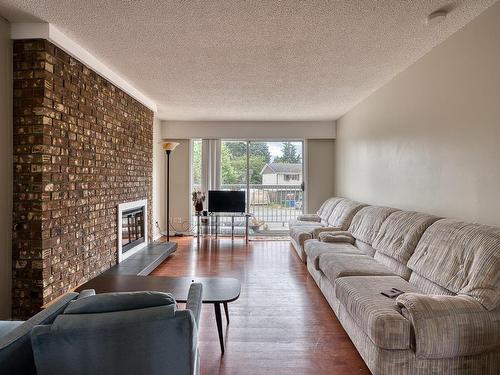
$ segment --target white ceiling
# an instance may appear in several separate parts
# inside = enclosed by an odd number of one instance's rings
[[[203,0],[199,1],[67,0],[0,0],[0,14],[12,22],[50,22],[105,63],[138,89],[157,102],[160,118],[182,120],[313,120],[336,119],[494,3],[497,0],[385,0],[337,0],[237,1]],[[447,6],[452,11],[444,22],[430,27],[424,23],[427,14]]]

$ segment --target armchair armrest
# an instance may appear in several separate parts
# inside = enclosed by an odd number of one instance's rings
[[[478,302],[469,296],[461,295],[454,296],[438,295],[426,295],[415,293],[405,293],[397,298],[397,303],[402,309],[402,313],[411,323],[415,342],[413,344],[417,358],[451,358],[455,357],[473,355],[494,350],[500,348],[500,308],[489,312]]]
[[[343,231],[339,232],[321,232],[318,237],[319,241],[331,243],[345,243],[354,244],[355,242],[355,238],[348,232]]]
[[[203,288],[201,283],[192,283],[189,290],[186,304],[186,308],[192,312],[196,322],[198,328],[199,326],[199,321],[202,305],[202,292]]]
[[[318,238],[320,233],[325,232],[336,232],[341,231],[341,228],[337,227],[323,227],[319,228],[315,228],[312,232],[312,238],[316,239]]]
[[[85,289],[80,292],[77,298],[78,299],[80,299],[95,295],[95,290],[93,289]]]
[[[321,218],[319,215],[315,214],[302,214],[304,215],[299,215],[297,218],[297,220],[302,221],[321,222]]]

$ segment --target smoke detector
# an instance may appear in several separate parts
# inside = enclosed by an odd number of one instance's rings
[[[440,23],[446,19],[448,12],[444,10],[438,10],[429,14],[426,20],[426,24],[431,25],[435,25],[439,23]]]

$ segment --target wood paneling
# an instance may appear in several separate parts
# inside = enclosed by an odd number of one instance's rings
[[[233,245],[229,239],[202,239],[200,249],[192,238],[175,239],[178,244],[177,252],[157,268],[152,274],[158,276],[208,276],[235,277],[241,280],[242,286],[240,299],[229,304],[231,322],[228,328],[224,325],[226,346],[225,355],[221,357],[213,309],[203,305],[199,342],[201,357],[201,371],[202,375],[225,374],[280,374],[295,375],[312,374],[316,375],[329,374],[371,374],[315,283],[287,241],[252,241],[246,247],[243,240],[237,239]]]

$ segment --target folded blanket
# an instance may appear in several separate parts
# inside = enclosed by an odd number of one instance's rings
[[[316,214],[302,214],[304,215],[299,215],[297,218],[297,220],[301,221],[305,221],[320,222],[321,220],[321,218]]]
[[[339,231],[337,232],[321,232],[319,235],[319,241],[331,243],[347,243],[354,244],[355,240],[355,239],[349,232],[343,231]]]

